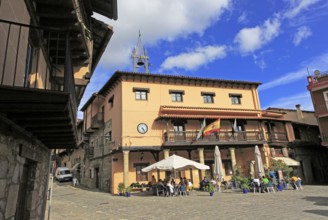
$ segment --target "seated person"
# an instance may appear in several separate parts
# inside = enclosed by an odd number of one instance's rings
[[[296,188],[297,190],[297,184],[296,186],[298,179],[298,177],[294,175],[295,176],[292,176],[290,180],[291,185],[295,191]]]
[[[259,187],[261,184],[260,183],[260,179],[257,177],[256,176],[253,180],[253,182],[255,187]]]
[[[174,186],[172,184],[172,180],[171,182],[167,182],[167,184],[166,185],[170,194],[170,195],[174,195]]]
[[[158,196],[161,192],[162,193],[165,195],[166,191],[166,187],[161,179],[160,178],[156,186],[156,191],[157,189],[156,193]]]
[[[212,185],[216,185],[218,183],[212,178],[210,181],[210,182]]]
[[[152,179],[150,183],[152,187],[153,195],[157,194],[156,193],[156,189],[157,181],[154,175],[152,175]]]
[[[208,181],[205,176],[202,181],[200,183],[200,188],[205,191],[205,188],[208,183]]]
[[[263,184],[267,186],[267,185],[269,181],[269,179],[265,176],[263,176],[262,179]]]
[[[186,192],[187,187],[185,183],[183,181],[180,185],[179,183],[179,193],[180,195],[184,194],[187,195]]]
[[[190,178],[187,182],[187,191],[189,191],[193,190],[193,185],[191,181],[190,182]]]

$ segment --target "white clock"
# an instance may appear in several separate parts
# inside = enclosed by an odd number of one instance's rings
[[[147,124],[143,123],[139,123],[141,124],[138,124],[137,129],[139,133],[144,134],[148,131],[148,127]]]

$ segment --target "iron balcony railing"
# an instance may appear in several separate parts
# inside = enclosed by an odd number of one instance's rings
[[[267,132],[268,140],[271,142],[288,142],[288,137],[286,132]]]
[[[209,142],[213,141],[224,142],[243,142],[248,141],[246,142],[264,141],[264,138],[261,131],[241,131],[237,132],[227,131],[221,131],[215,134],[214,134],[207,136],[202,136],[198,139],[197,140],[198,131],[182,131],[180,132],[170,131],[164,134],[164,142]]]
[[[75,114],[77,107],[77,98],[75,86],[72,60],[71,41],[72,32],[51,28],[32,26],[4,20],[0,19],[0,25],[2,29],[0,40],[0,86],[5,86],[20,87],[32,89],[36,89],[57,91],[69,93],[72,102],[72,106]]]

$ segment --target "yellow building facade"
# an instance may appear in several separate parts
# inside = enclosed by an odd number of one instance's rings
[[[238,166],[243,176],[256,176],[254,169],[254,149],[257,144],[261,150],[263,162],[267,168],[270,164],[271,155],[288,157],[287,145],[289,140],[293,138],[291,125],[287,121],[283,120],[284,114],[280,112],[271,110],[261,111],[257,88],[262,83],[239,81],[179,76],[125,72],[118,71],[114,73],[104,86],[88,100],[81,110],[85,113],[83,131],[88,140],[87,155],[81,170],[82,174],[81,182],[89,186],[93,186],[112,193],[117,193],[117,185],[122,182],[127,186],[135,182],[148,183],[153,175],[158,179],[166,179],[172,174],[163,171],[143,173],[141,169],[173,154],[181,156],[210,166],[211,170],[204,172],[193,169],[182,171],[177,175],[191,180],[197,188],[203,176],[212,176],[212,167],[214,163],[214,149],[217,144],[220,148],[225,175],[225,181],[230,179]],[[206,137],[202,135],[197,139],[198,134],[204,121],[208,125],[219,118],[221,127],[219,132]]]

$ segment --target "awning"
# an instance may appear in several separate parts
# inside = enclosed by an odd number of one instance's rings
[[[275,157],[271,159],[277,160],[275,161],[281,160],[288,166],[300,166],[300,162],[288,157]]]

